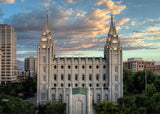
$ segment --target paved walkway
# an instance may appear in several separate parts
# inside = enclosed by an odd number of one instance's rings
[[[34,94],[34,97],[29,98],[22,101],[24,101],[29,102],[36,106],[38,105],[36,104],[37,98],[37,94]]]

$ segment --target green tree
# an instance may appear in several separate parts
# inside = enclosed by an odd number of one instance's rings
[[[134,75],[132,71],[127,69],[124,69],[123,72],[123,76],[124,90],[124,95],[129,95],[133,93],[134,91],[133,92],[134,88],[134,84],[133,80],[134,82],[133,78],[134,80]]]
[[[112,102],[107,102],[107,101],[105,98],[102,103],[101,101],[99,104],[96,104],[94,105],[96,110],[98,114],[114,114],[119,113],[119,108],[115,106],[116,105]]]
[[[44,106],[39,106],[39,114],[64,114],[66,108],[66,104],[59,101],[57,101],[52,104],[48,104]]]
[[[22,102],[22,101],[15,97],[10,96],[6,95],[4,95],[0,94],[0,105],[2,108],[2,114],[4,113],[5,114],[34,114],[35,112],[35,106],[30,103],[26,102]],[[6,101],[5,101],[1,99],[6,99]]]
[[[157,91],[155,86],[152,84],[147,84],[147,95],[150,97]]]
[[[153,83],[156,88],[157,92],[160,92],[160,76],[157,76],[154,82]]]

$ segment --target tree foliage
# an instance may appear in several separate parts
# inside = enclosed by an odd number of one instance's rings
[[[124,79],[124,97],[118,99],[118,103],[121,111],[122,111],[126,114],[159,114],[160,112],[160,76],[157,75],[153,73],[153,71],[148,70],[146,71],[147,81],[147,92],[145,92],[145,71],[139,71],[134,74],[132,71],[128,70],[125,69],[124,72],[123,81]],[[131,87],[128,87],[129,86]]]
[[[36,110],[35,106],[30,103],[21,101],[19,98],[6,95],[0,94],[0,113],[3,114],[34,114],[35,112],[35,108]]]
[[[105,98],[104,101],[99,103],[100,104],[95,104],[94,106],[98,114],[115,114],[119,112],[119,108],[115,106],[116,105],[112,102],[107,102],[107,101]]]
[[[36,81],[36,77],[31,78],[30,76],[29,78],[24,81],[26,82],[18,83],[19,82],[13,83],[9,83],[6,85],[0,85],[0,92],[4,94],[13,96],[18,97],[19,95],[17,94],[22,93],[23,93],[23,97],[21,98],[28,98],[34,96],[34,93],[36,93],[36,86],[37,88]]]
[[[60,102],[62,101],[57,101],[52,104],[48,104],[44,106],[39,106],[39,113],[37,114],[64,114],[65,113],[66,105],[67,104]]]

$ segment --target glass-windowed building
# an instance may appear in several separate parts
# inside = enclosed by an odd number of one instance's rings
[[[0,48],[2,52],[1,65],[1,82],[6,84],[7,83],[12,82],[16,82],[17,80],[17,69],[18,65],[16,63],[16,50],[17,36],[16,32],[12,26],[10,25],[4,24],[0,24]]]

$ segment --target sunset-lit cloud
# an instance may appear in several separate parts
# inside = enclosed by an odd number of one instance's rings
[[[122,25],[126,23],[131,19],[127,18],[122,18],[122,19],[118,21],[118,25]]]
[[[10,4],[15,2],[15,0],[0,0],[0,5],[2,3],[6,4]]]

